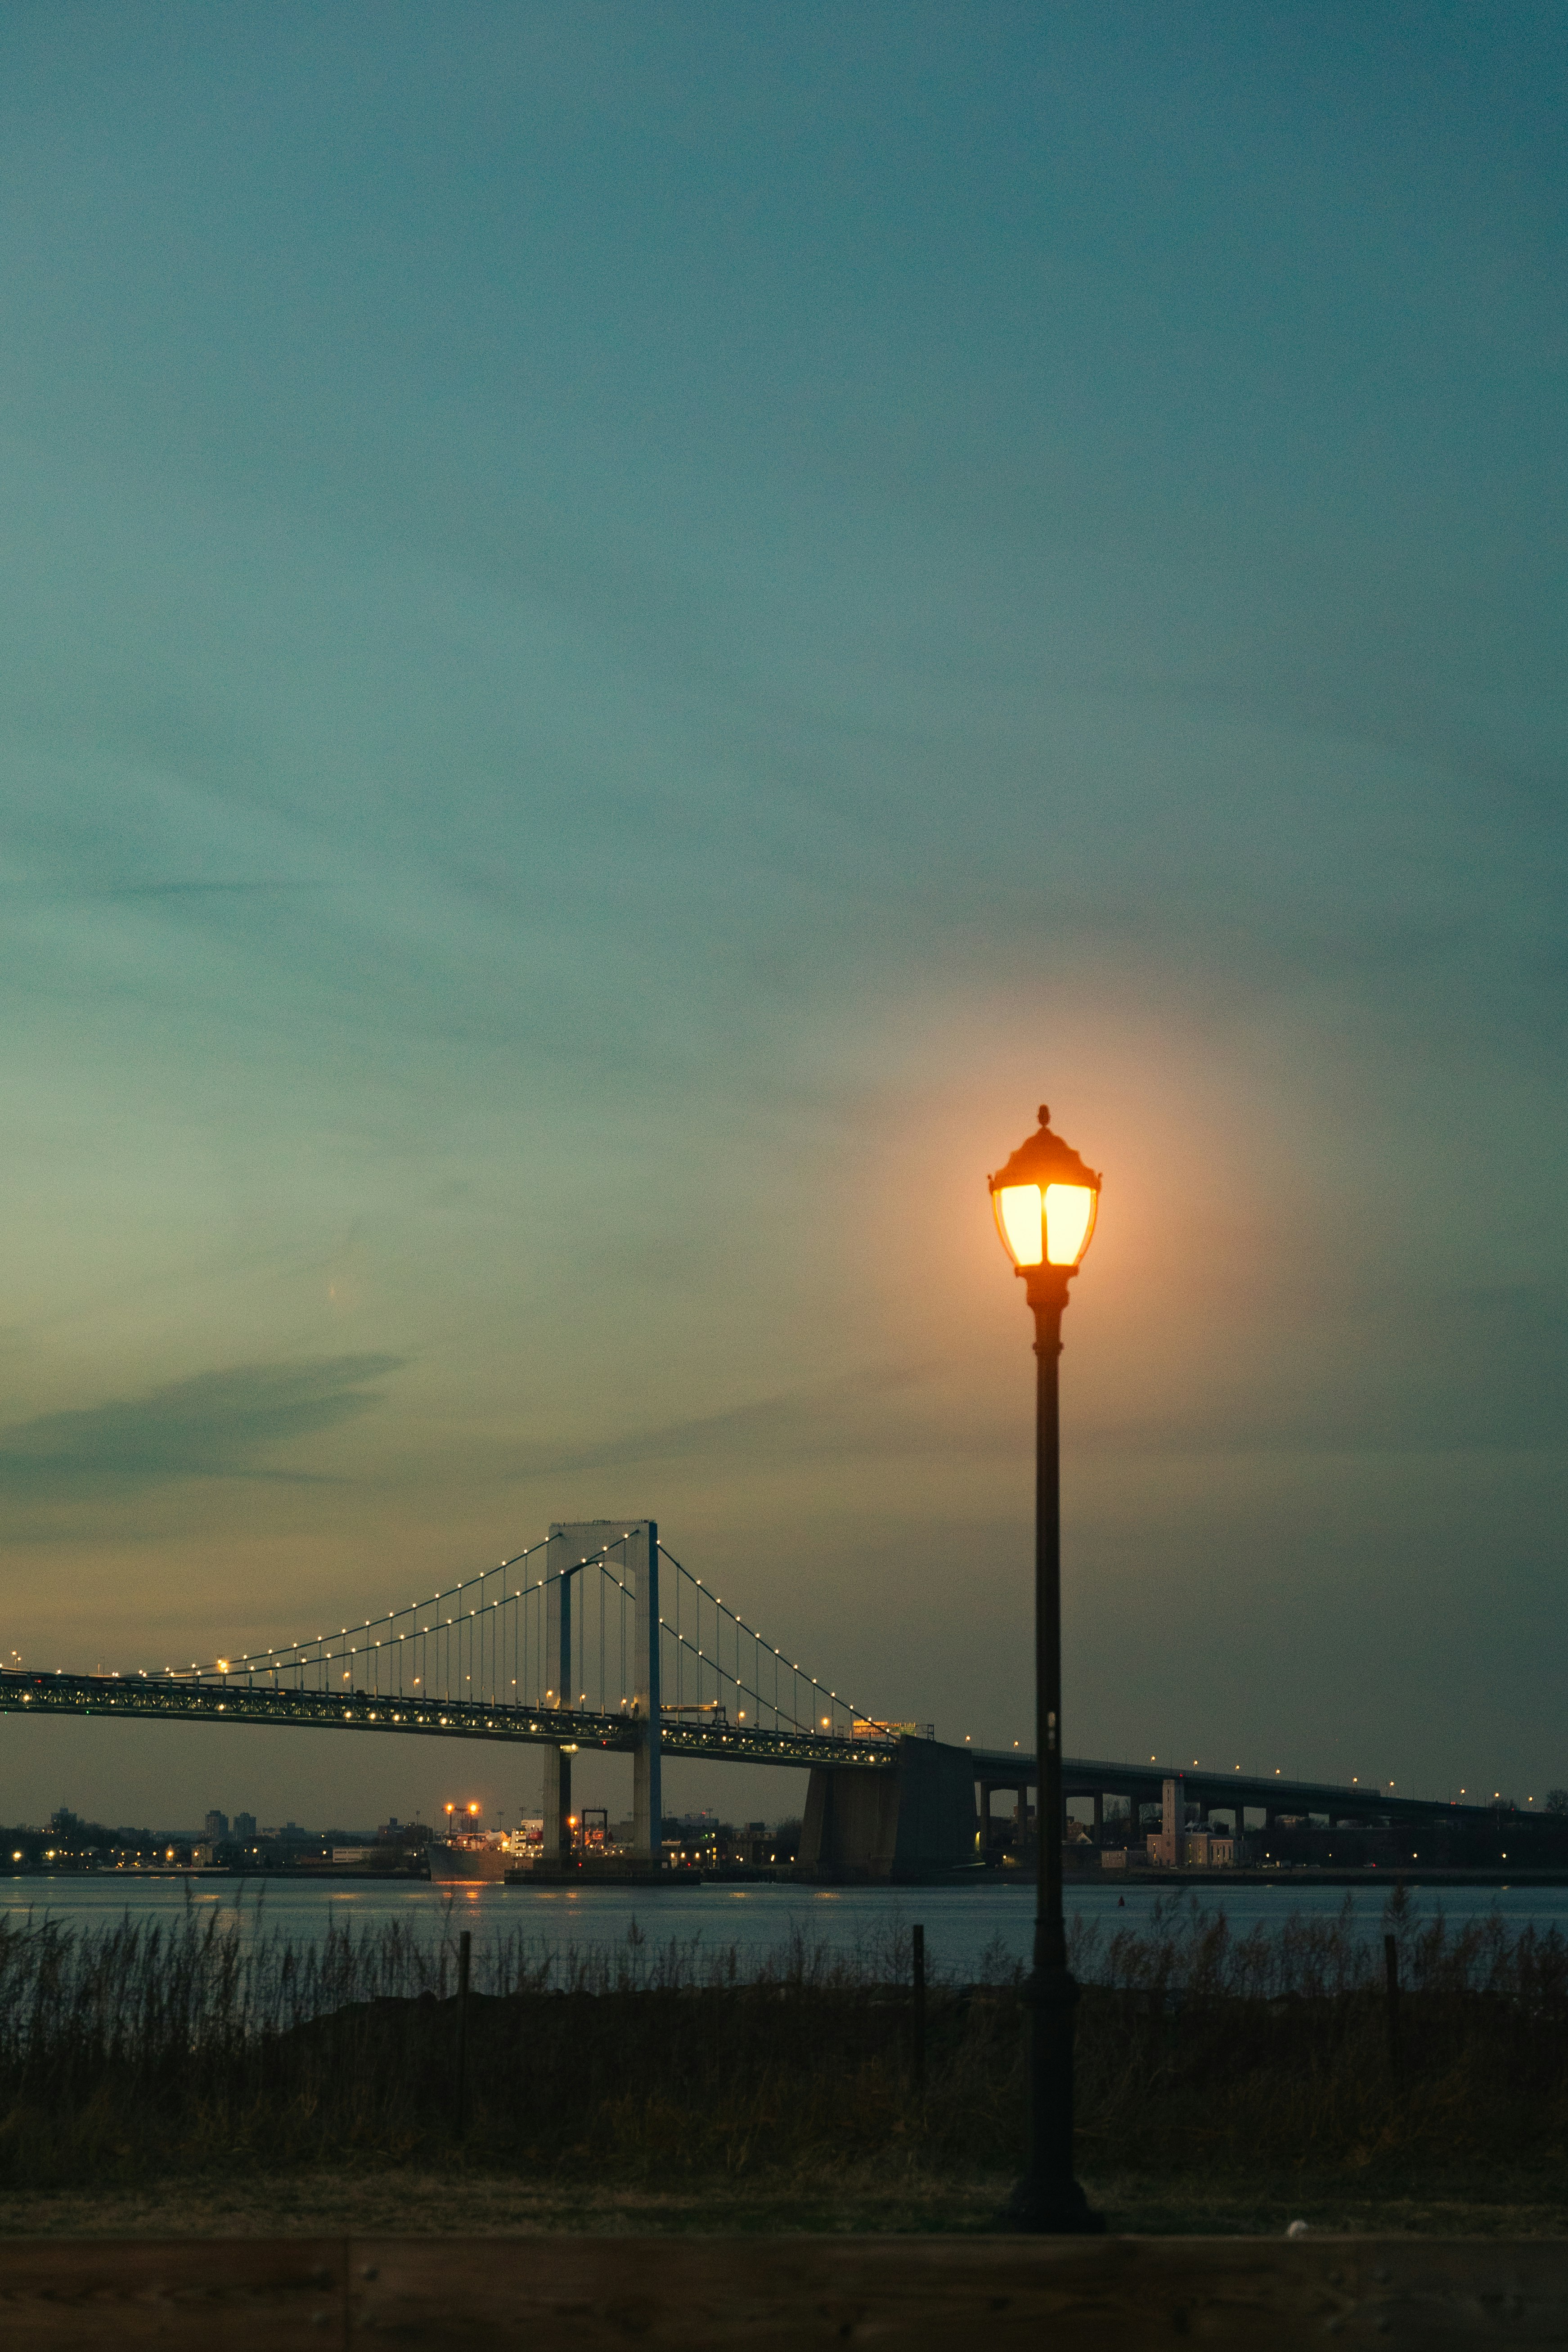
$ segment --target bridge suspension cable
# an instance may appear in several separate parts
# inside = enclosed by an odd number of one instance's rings
[[[660,1559],[677,1572],[663,1612],[667,1641],[664,1670],[667,1713],[734,1707],[734,1720],[761,1727],[802,1730],[830,1737],[852,1736],[858,1723],[874,1733],[880,1731],[858,1707],[785,1656],[695,1577],[661,1543]]]
[[[433,1594],[356,1624],[187,1669],[169,1668],[157,1679],[381,1699],[392,1697],[626,1717],[635,1706],[635,1578],[627,1560],[628,1532],[558,1570],[532,1575],[547,1538]],[[886,1728],[773,1644],[660,1544],[660,1664],[664,1717],[671,1727],[710,1719],[753,1731],[777,1730],[835,1738],[885,1736]],[[573,1690],[550,1687],[551,1613],[571,1584]]]

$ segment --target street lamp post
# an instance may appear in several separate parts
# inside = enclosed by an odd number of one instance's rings
[[[1067,1964],[1062,1870],[1063,1827],[1058,1363],[1068,1283],[1085,1254],[1094,1229],[1101,1179],[1049,1127],[1048,1108],[1040,1107],[1038,1129],[988,1181],[998,1232],[1025,1288],[1035,1320],[1037,1365],[1036,1587],[1037,1906],[1032,1969],[1023,1991],[1028,2029],[1029,2166],[1010,2203],[1006,2219],[1017,2230],[1046,2233],[1092,2233],[1104,2229],[1103,2218],[1091,2211],[1074,2173],[1073,2041],[1078,1989]]]

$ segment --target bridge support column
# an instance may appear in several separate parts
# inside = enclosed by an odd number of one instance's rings
[[[1026,1785],[1011,1781],[987,1780],[978,1783],[978,1798],[981,1824],[981,1853],[983,1858],[990,1850],[993,1832],[999,1818],[993,1812],[993,1801],[996,1794],[1013,1793],[1014,1797],[1013,1818],[1015,1837],[1014,1853],[1021,1856],[1026,1838],[1027,1816]]]
[[[635,1633],[635,1705],[646,1736],[634,1753],[633,1842],[636,1860],[652,1869],[662,1863],[660,1623],[658,1589],[658,1541],[657,1522],[646,1522],[626,1549],[634,1555],[627,1564],[636,1576]]]
[[[558,1747],[546,1748],[542,1810],[543,1827],[542,1853],[545,1863],[559,1867],[572,1851],[571,1814],[573,1811],[572,1757]]]
[[[561,1708],[574,1705],[572,1629],[572,1567],[567,1558],[570,1547],[566,1532],[552,1528],[549,1547],[549,1570],[545,1598],[545,1670],[548,1679],[546,1703]],[[572,1758],[558,1746],[546,1748],[542,1811],[542,1862],[559,1868],[571,1852]]]
[[[1102,1848],[1104,1843],[1104,1792],[1097,1790],[1093,1794],[1092,1802],[1093,1808],[1092,1840],[1096,1848]]]
[[[640,1737],[633,1754],[633,1852],[629,1859],[639,1870],[659,1866],[662,1826],[660,1656],[657,1523],[647,1518],[554,1523],[551,1526],[545,1597],[545,1670],[548,1704],[571,1708],[582,1703],[581,1683],[587,1682],[583,1648],[587,1631],[586,1619],[574,1629],[573,1584],[580,1574],[605,1572],[628,1591],[633,1609],[633,1688],[629,1696]],[[560,1870],[571,1853],[573,1800],[571,1755],[558,1747],[545,1749],[542,1866]]]

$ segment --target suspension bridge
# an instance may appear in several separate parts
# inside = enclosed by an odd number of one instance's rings
[[[868,1714],[759,1631],[663,1547],[655,1520],[560,1522],[541,1541],[432,1595],[365,1620],[238,1655],[108,1675],[0,1671],[0,1712],[243,1724],[532,1744],[544,1748],[544,1863],[562,1863],[569,1851],[573,1759],[586,1751],[629,1753],[633,1768],[633,1865],[658,1866],[663,1813],[660,1768],[666,1757],[809,1769],[801,1854],[804,1866],[872,1877],[903,1876],[974,1861],[977,1793],[984,1824],[994,1793],[1014,1791],[1018,1828],[1026,1827],[1036,1759],[1023,1750],[947,1745]],[[1342,1786],[1186,1772],[1186,1793],[1220,1808],[1328,1812],[1330,1819],[1422,1818],[1484,1809],[1396,1799],[1371,1784]],[[1162,1768],[1064,1759],[1066,1795],[1093,1798],[1097,1834],[1105,1794],[1136,1806],[1160,1798]]]
[[[542,1745],[545,1749],[545,1858],[564,1851],[573,1757],[585,1750],[629,1753],[633,1759],[633,1858],[657,1863],[662,1822],[661,1766],[665,1756],[874,1773],[896,1770],[900,1732],[873,1719],[755,1629],[661,1545],[656,1521],[559,1523],[539,1542],[436,1593],[357,1623],[292,1639],[261,1652],[103,1675],[0,1672],[0,1711],[329,1728]]]

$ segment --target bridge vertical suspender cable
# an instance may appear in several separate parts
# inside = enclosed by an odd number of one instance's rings
[[[556,1572],[534,1573],[546,1543],[536,1543],[427,1597],[387,1610],[378,1618],[186,1670],[166,1669],[166,1679],[338,1695],[458,1702],[495,1707],[554,1707],[623,1717],[635,1712],[635,1580],[627,1556],[628,1532]],[[777,1647],[660,1544],[661,1716],[668,1723],[729,1722],[748,1727],[839,1737],[884,1728]],[[550,1672],[550,1619],[566,1595],[559,1590],[567,1579],[573,1587],[570,1686],[556,1691]]]

